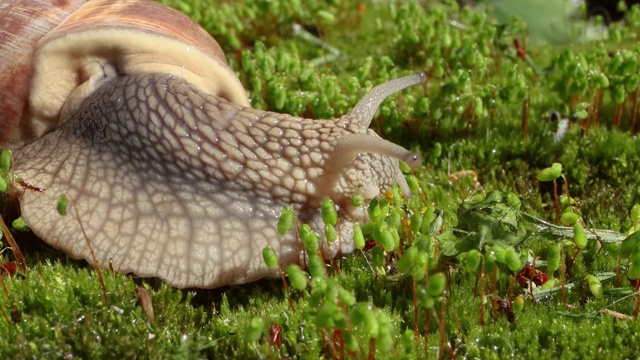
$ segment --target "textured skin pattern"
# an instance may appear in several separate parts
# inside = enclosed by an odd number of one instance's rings
[[[92,261],[80,224],[84,228],[101,266],[107,267],[110,259],[117,271],[157,277],[176,287],[211,287],[249,282],[275,273],[267,269],[260,254],[265,246],[273,246],[283,265],[303,262],[302,247],[291,233],[281,237],[276,231],[277,219],[282,208],[291,204],[300,212],[301,221],[309,223],[320,233],[322,228],[319,207],[323,199],[330,197],[342,208],[338,226],[340,241],[333,244],[323,243],[326,258],[353,250],[351,229],[354,221],[363,220],[362,214],[347,208],[352,195],[366,191],[366,198],[377,196],[402,178],[396,159],[371,153],[361,154],[339,175],[331,188],[317,183],[328,157],[341,155],[332,153],[336,139],[355,133],[369,134],[373,139],[380,139],[372,130],[356,125],[347,117],[334,121],[305,119],[247,108],[198,91],[176,76],[159,74],[119,76],[91,95],[76,114],[59,129],[16,152],[15,171],[28,183],[45,189],[42,193],[26,189],[21,200],[23,216],[33,231],[49,243],[75,257]],[[67,217],[59,216],[55,210],[57,198],[63,194],[73,199]]]

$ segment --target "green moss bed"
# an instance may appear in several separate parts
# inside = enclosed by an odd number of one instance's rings
[[[25,256],[27,271],[3,272],[0,293],[0,358],[92,359],[119,358],[187,359],[448,358],[618,359],[640,357],[637,280],[640,275],[640,233],[635,233],[640,217],[640,165],[639,52],[640,10],[628,8],[626,19],[607,28],[570,10],[559,19],[556,0],[549,33],[542,5],[516,18],[505,1],[461,7],[454,1],[343,1],[257,0],[236,1],[166,0],[167,4],[191,16],[217,39],[250,95],[254,107],[313,118],[333,118],[346,113],[373,85],[418,71],[426,71],[429,81],[385,100],[371,125],[380,135],[422,154],[425,165],[406,174],[415,197],[403,200],[397,188],[369,207],[371,221],[362,227],[367,246],[346,257],[322,263],[310,262],[305,274],[290,268],[287,289],[280,278],[210,290],[176,290],[156,280],[103,271],[105,293],[94,269],[46,246],[28,232],[12,231]],[[151,320],[138,294],[148,292],[155,316]],[[18,263],[13,252],[6,248],[0,255],[2,264]],[[12,223],[10,206],[2,196],[5,222]]]

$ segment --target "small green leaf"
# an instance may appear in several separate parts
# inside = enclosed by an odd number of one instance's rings
[[[627,277],[631,280],[635,280],[640,278],[640,263],[636,264],[637,263],[632,263],[627,273]]]
[[[58,213],[62,216],[66,216],[67,214],[67,210],[68,200],[66,196],[65,195],[61,195],[58,199],[56,208]]]
[[[640,247],[640,230],[635,232],[627,236],[627,237],[622,243],[620,250],[621,256],[626,257],[630,256],[633,253],[637,251]]]
[[[507,195],[507,204],[511,207],[517,210],[519,210],[521,206],[521,201],[519,197],[514,193],[513,192],[509,192]]]

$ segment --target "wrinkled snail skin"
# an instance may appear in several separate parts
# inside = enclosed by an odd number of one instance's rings
[[[319,208],[324,199],[332,198],[339,207],[338,242],[321,244],[325,258],[353,251],[352,224],[366,220],[366,211],[351,205],[353,195],[362,194],[366,201],[379,196],[397,182],[407,197],[411,194],[399,168],[399,158],[414,167],[420,164],[419,156],[381,138],[368,128],[375,111],[384,98],[402,89],[425,80],[424,73],[419,73],[375,87],[349,114],[335,120],[312,120],[255,109],[214,94],[182,76],[169,72],[118,72],[113,76],[106,77],[81,101],[76,101],[67,118],[54,130],[15,151],[14,170],[26,183],[45,189],[41,192],[24,189],[19,199],[23,217],[34,232],[46,242],[76,258],[91,259],[85,236],[89,239],[100,265],[144,277],[157,277],[173,286],[210,288],[252,281],[278,273],[268,269],[262,260],[262,248],[272,246],[278,255],[281,266],[305,261],[303,249],[293,232],[280,236],[275,228],[283,207],[292,206],[303,223],[308,223],[322,235],[323,225]],[[69,215],[62,217],[55,212],[56,201],[62,194],[72,199]]]

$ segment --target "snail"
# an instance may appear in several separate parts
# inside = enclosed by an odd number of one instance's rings
[[[339,209],[338,242],[330,243],[323,239],[322,249],[325,259],[353,251],[353,224],[366,220],[366,211],[352,205],[352,197],[359,193],[368,202],[398,183],[405,196],[412,196],[399,167],[399,159],[416,168],[421,162],[420,156],[381,138],[368,127],[378,106],[387,96],[425,80],[424,72],[390,81],[372,89],[349,113],[335,120],[312,120],[251,108],[246,93],[215,40],[184,14],[151,0],[44,1],[11,1],[1,4],[0,53],[0,85],[4,92],[0,100],[0,148],[14,149],[14,171],[24,184],[18,195],[22,216],[33,232],[46,242],[75,258],[91,260],[90,245],[100,266],[143,277],[156,277],[175,287],[212,288],[230,284],[241,284],[277,274],[262,262],[262,249],[273,246],[282,266],[303,261],[304,252],[293,231],[279,236],[276,225],[282,209],[291,205],[301,220],[319,232],[322,227],[320,208],[323,200],[330,197]],[[61,194],[71,198],[75,216],[60,216],[54,209]]]

